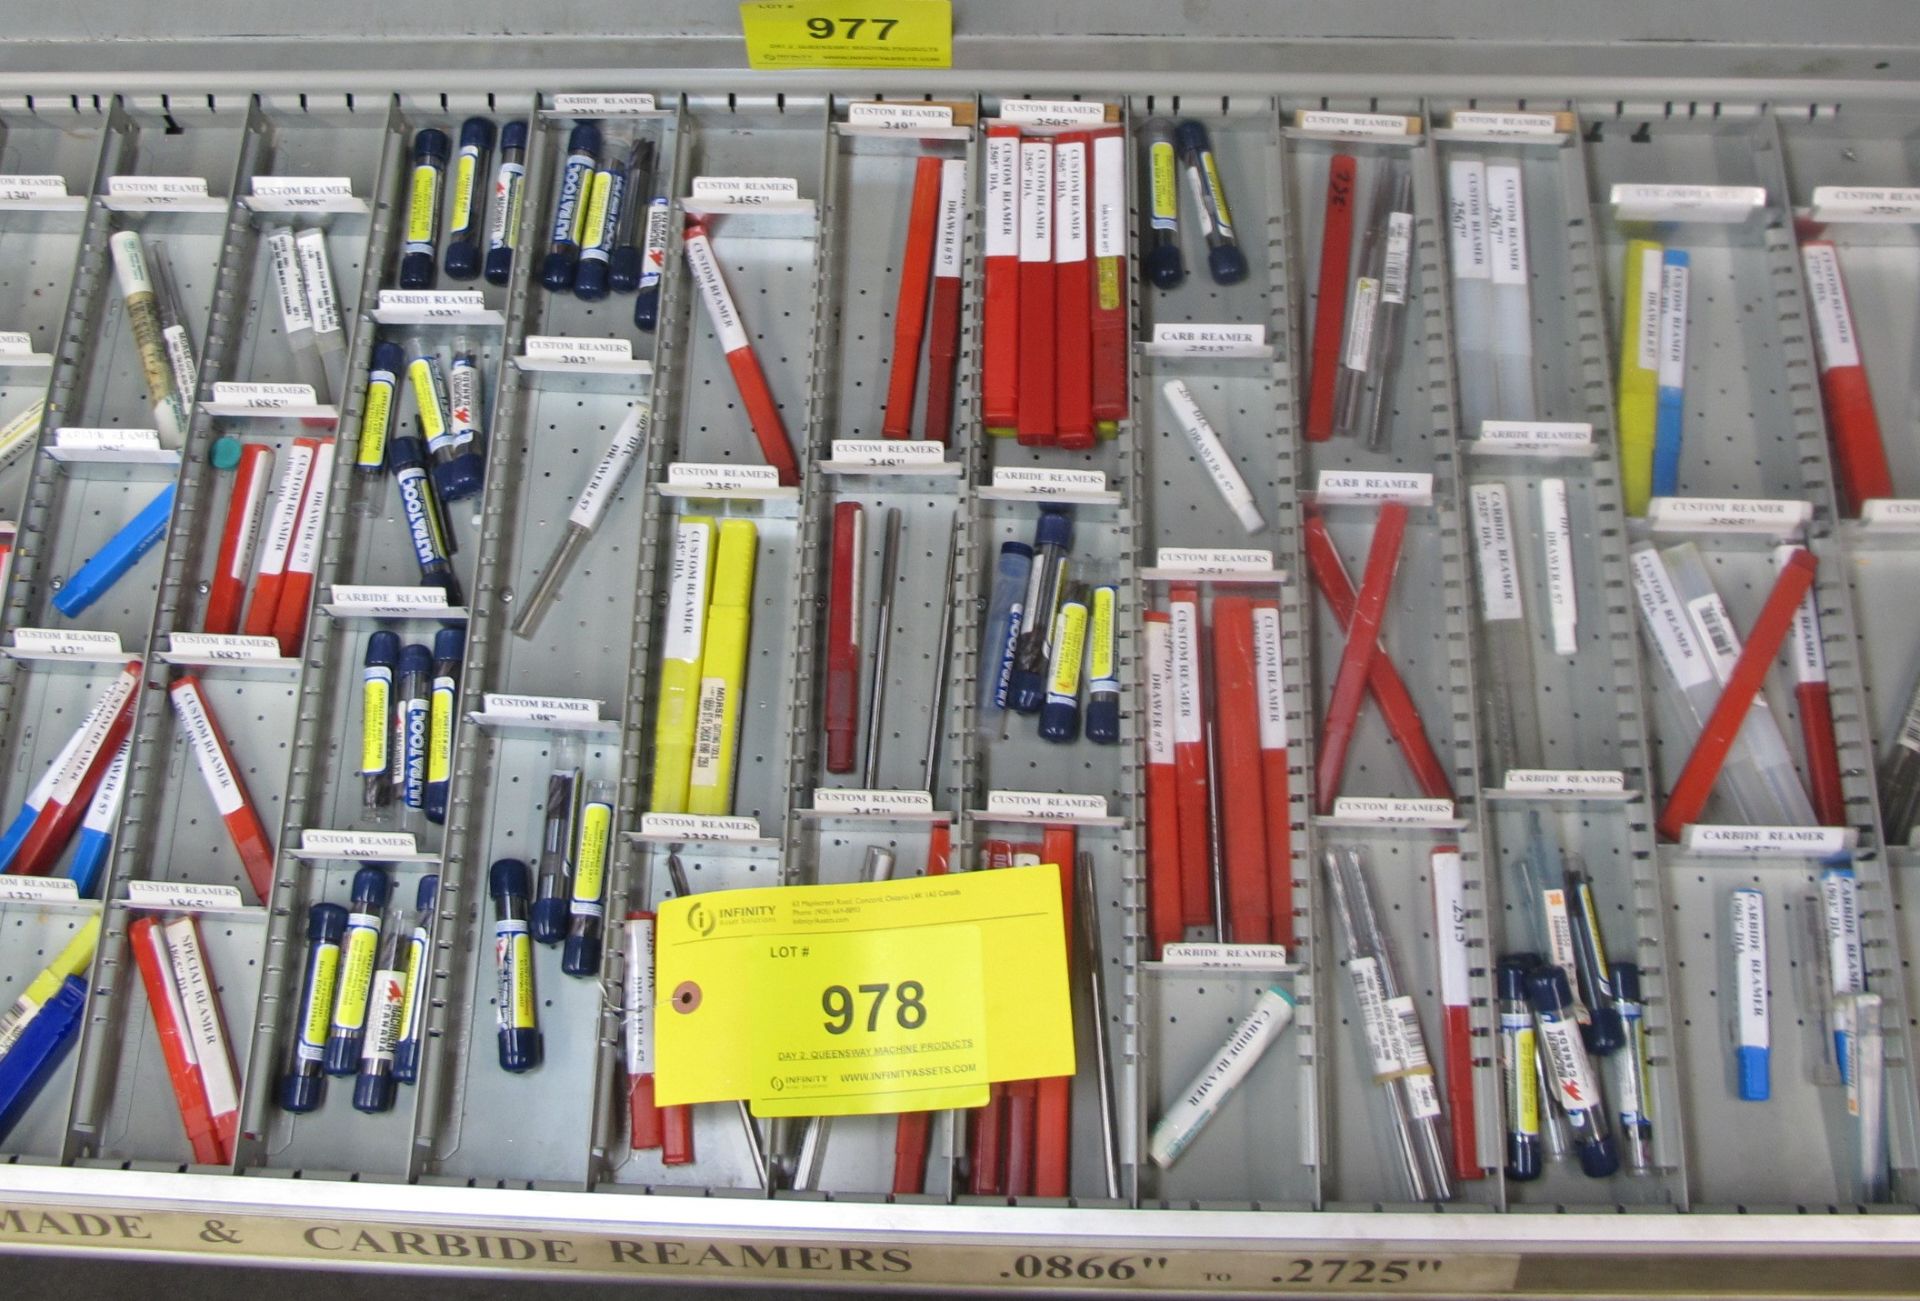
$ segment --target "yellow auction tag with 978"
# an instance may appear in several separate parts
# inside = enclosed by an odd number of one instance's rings
[[[756,69],[952,67],[952,13],[950,0],[752,0],[741,5],[743,29],[750,66]]]
[[[762,1115],[872,1114],[981,1105],[988,1083],[1074,1074],[1075,1065],[1059,868],[1047,865],[858,884],[743,889],[671,899],[660,905],[657,923],[654,1033],[656,1102],[663,1106],[745,1099]]]

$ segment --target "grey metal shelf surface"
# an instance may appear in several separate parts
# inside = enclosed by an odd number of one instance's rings
[[[241,1138],[232,1171],[192,1171],[212,1205],[276,1180],[289,1205],[307,1188],[414,1183],[423,1219],[439,1195],[493,1190],[501,1219],[529,1225],[578,1214],[572,1193],[609,1192],[607,1220],[686,1222],[690,1203],[727,1208],[710,1222],[945,1238],[1204,1240],[1266,1222],[1314,1239],[1377,1218],[1420,1240],[1396,1173],[1318,863],[1333,845],[1363,849],[1431,1046],[1440,1044],[1431,850],[1456,845],[1467,878],[1474,1100],[1483,1178],[1461,1182],[1453,1213],[1558,1210],[1583,1226],[1617,1210],[1746,1211],[1747,1231],[1799,1213],[1920,1208],[1920,1102],[1911,1067],[1915,858],[1881,843],[1873,770],[1907,703],[1920,575],[1907,540],[1838,519],[1792,221],[1812,185],[1913,180],[1909,121],[1896,113],[1789,118],[1731,104],[1704,118],[1621,102],[1584,105],[1577,131],[1517,145],[1528,207],[1535,374],[1542,418],[1592,424],[1592,457],[1542,463],[1476,452],[1459,392],[1446,223],[1448,159],[1493,147],[1431,130],[1391,144],[1296,131],[1291,99],[1260,94],[1114,97],[1129,146],[1130,408],[1115,437],[1075,455],[985,435],[977,413],[981,133],[936,146],[971,165],[953,473],[887,477],[822,467],[834,438],[875,437],[892,342],[894,271],[915,149],[843,130],[839,94],[676,95],[658,87],[659,186],[675,205],[657,335],[632,330],[630,297],[588,304],[535,283],[568,122],[528,95],[150,100],[0,111],[0,171],[59,171],[90,200],[75,212],[0,211],[0,254],[18,242],[32,285],[0,278],[0,329],[27,328],[54,353],[46,428],[20,487],[22,543],[5,595],[5,631],[51,623],[52,586],[168,481],[179,495],[167,539],[77,626],[112,630],[144,665],[130,781],[102,905],[0,905],[0,1002],[13,997],[92,907],[105,910],[83,1043],[3,1145],[0,1191],[102,1197],[108,1175],[186,1171],[187,1153],[126,945],[129,881],[239,885],[249,908],[202,919],[243,1082]],[[628,1152],[621,1056],[621,928],[611,924],[599,980],[563,976],[554,949],[535,950],[545,1065],[522,1077],[494,1062],[489,862],[533,855],[556,734],[470,724],[485,691],[599,700],[605,725],[583,742],[587,773],[619,788],[610,919],[665,897],[667,842],[634,835],[647,808],[671,526],[688,515],[752,519],[759,534],[735,813],[757,819],[760,840],[679,848],[696,890],[853,879],[869,843],[925,869],[928,821],[811,813],[815,788],[858,784],[825,770],[820,738],[832,508],[865,505],[870,554],[889,506],[906,521],[879,787],[922,790],[951,821],[954,870],[974,868],[986,841],[1039,836],[985,810],[990,789],[1101,795],[1111,818],[1076,829],[1096,868],[1109,981],[1123,1196],[1102,1196],[1091,1071],[1075,1080],[1072,1202],[1000,1206],[962,1193],[947,1129],[937,1122],[925,1191],[889,1201],[893,1129],[881,1118],[836,1123],[819,1192],[762,1196],[731,1105],[697,1108],[693,1166]],[[1677,766],[1632,611],[1611,412],[1623,230],[1605,203],[1609,185],[1630,180],[1763,185],[1768,202],[1747,224],[1683,229],[1695,258],[1685,493],[1807,500],[1872,989],[1886,998],[1891,1200],[1853,1205],[1844,1092],[1814,1079],[1789,932],[1817,871],[1801,858],[1706,862],[1654,840],[1653,816]],[[279,445],[313,427],[196,414],[178,467],[69,466],[45,455],[59,424],[142,425],[148,414],[104,242],[121,225],[167,243],[202,352],[201,382],[290,378],[257,214],[237,199],[261,175],[347,176],[369,211],[291,220],[323,225],[349,337],[334,476],[309,619],[295,667],[199,670],[277,850],[272,896],[254,900],[167,708],[164,637],[197,628],[227,489],[207,453],[221,434]],[[487,488],[452,512],[467,629],[447,824],[367,820],[356,765],[361,653],[375,626],[430,640],[438,619],[383,621],[324,610],[335,584],[418,585],[392,486],[353,469],[373,343],[417,330],[375,321],[378,290],[392,286],[413,132],[473,114],[531,121],[524,241],[509,286],[479,286],[504,323],[463,326],[480,346],[487,403]],[[1143,613],[1165,603],[1161,548],[1239,546],[1274,551],[1290,739],[1295,1025],[1172,1170],[1145,1161],[1150,1124],[1249,1007],[1263,977],[1146,962]],[[1612,951],[1638,960],[1647,992],[1655,1171],[1596,1182],[1561,1164],[1537,1185],[1503,1178],[1492,966],[1531,941],[1512,871],[1535,819],[1591,869]],[[422,855],[395,866],[397,897],[439,873],[425,1062],[390,1114],[358,1115],[338,1082],[320,1111],[293,1118],[273,1103],[299,991],[306,907],[347,897],[354,864],[300,854],[304,830],[412,830]],[[1450,781],[1454,818],[1441,826],[1356,825],[1311,816],[1316,730],[1345,639],[1302,563],[1302,516],[1317,509],[1356,578],[1376,511],[1311,497],[1324,470],[1428,472],[1434,497],[1413,513],[1383,641],[1413,695]],[[1015,716],[1004,738],[977,717],[982,607],[1000,542],[1031,539],[1035,504],[988,491],[995,467],[1100,469],[1118,499],[1077,509],[1075,577],[1117,585],[1122,743],[1056,747]],[[1412,285],[1384,452],[1301,438],[1327,160],[1337,150],[1362,159],[1405,158],[1415,182]],[[1538,619],[1529,650],[1543,765],[1623,774],[1619,800],[1577,801],[1503,793],[1485,750],[1485,668],[1466,487],[1498,479],[1519,503],[1527,605],[1545,602],[1530,488],[1546,473],[1567,480],[1572,508],[1580,651],[1558,656]],[[680,225],[695,176],[793,176],[813,215],[788,225],[739,211],[710,218],[715,250],[781,409],[802,473],[793,496],[701,495],[668,484],[674,463],[761,463],[722,352],[683,264]],[[1210,285],[1189,227],[1187,285],[1169,294],[1141,285],[1140,122],[1170,110],[1208,123],[1253,273],[1231,290]],[[1920,493],[1904,364],[1915,342],[1913,231],[1845,232],[1844,257],[1899,488]],[[1774,1099],[1736,1104],[1727,1083],[1719,930],[1725,889],[1758,885],[1776,921]],[[115,665],[0,659],[0,731],[13,751],[0,794],[16,807]],[[512,632],[593,460],[639,400],[652,403],[650,440],[535,637]],[[1171,379],[1186,381],[1247,478],[1268,528],[1242,533],[1159,398]],[[629,339],[651,377],[565,377],[516,366],[529,334]],[[1140,346],[1156,323],[1263,325],[1272,355],[1230,360],[1159,355]],[[109,212],[106,176],[202,174],[222,213]],[[1377,709],[1366,707],[1341,793],[1385,797],[1417,794]],[[1738,625],[1748,624],[1771,582],[1766,548],[1720,537],[1702,547]],[[1406,97],[1324,105],[1442,120],[1459,102]],[[1768,701],[1800,763],[1796,703],[1776,671]],[[1892,1215],[1885,1242],[1911,1253],[1916,1219]],[[936,663],[941,601],[951,602],[954,653]],[[928,727],[942,734],[932,781],[919,773]],[[958,536],[955,586],[941,593],[949,529]],[[0,417],[31,394],[7,372]],[[944,713],[928,708],[933,672],[948,674]]]

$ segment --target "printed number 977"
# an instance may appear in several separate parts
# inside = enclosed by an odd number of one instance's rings
[[[895,997],[894,1017],[901,1030],[916,1030],[924,1024],[927,1013],[923,1000],[924,990],[920,982],[908,979],[895,986],[886,983],[864,984],[858,987],[858,993],[869,997],[865,1028],[870,1033],[877,1030],[881,1013],[890,992]],[[847,1033],[856,1021],[856,997],[845,985],[831,985],[823,991],[821,1005],[829,1020],[823,1024],[827,1032],[836,1035]]]
[[[857,39],[862,29],[871,22],[875,30],[869,38],[878,41],[885,41],[900,20],[892,19],[843,18],[837,20],[823,17],[807,19],[807,26],[810,37],[819,40],[832,39],[837,33],[837,27],[844,27],[844,31],[839,33],[850,41]]]

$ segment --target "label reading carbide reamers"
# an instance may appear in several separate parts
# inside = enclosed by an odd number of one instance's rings
[[[1473,515],[1483,618],[1488,623],[1522,620],[1524,615],[1506,486],[1500,483],[1472,484],[1470,491]]]
[[[1478,444],[1482,450],[1523,451],[1564,451],[1574,454],[1585,454],[1591,450],[1593,439],[1592,424],[1583,422],[1504,421],[1487,420],[1481,423]]]
[[[1266,326],[1260,324],[1155,323],[1149,346],[1157,353],[1200,356],[1262,356],[1267,352]]]
[[[1764,1049],[1770,1048],[1769,994],[1767,984],[1767,933],[1764,896],[1756,890],[1737,890],[1732,893],[1730,939],[1736,983],[1737,1030],[1740,1047]]]
[[[1316,481],[1316,496],[1325,503],[1398,501],[1413,506],[1427,506],[1432,502],[1433,475],[1429,473],[1364,472],[1322,470]]]
[[[1853,833],[1850,829],[1834,827],[1689,825],[1685,830],[1683,843],[1691,851],[1705,855],[1777,854],[1811,858],[1822,858],[1852,848]]]
[[[553,111],[561,115],[588,118],[603,116],[655,112],[655,97],[649,93],[564,93],[552,96]]]
[[[1556,794],[1595,796],[1617,796],[1625,793],[1624,772],[1614,770],[1513,769],[1506,772],[1503,789],[1509,793]]]

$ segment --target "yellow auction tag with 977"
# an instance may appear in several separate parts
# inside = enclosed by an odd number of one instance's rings
[[[745,1099],[762,1115],[872,1114],[981,1105],[988,1083],[1074,1074],[1075,1063],[1059,868],[1047,865],[858,884],[723,890],[664,902],[656,925],[655,1092],[661,1106]]]
[[[750,67],[757,69],[952,67],[952,13],[950,0],[753,0],[740,6]]]

